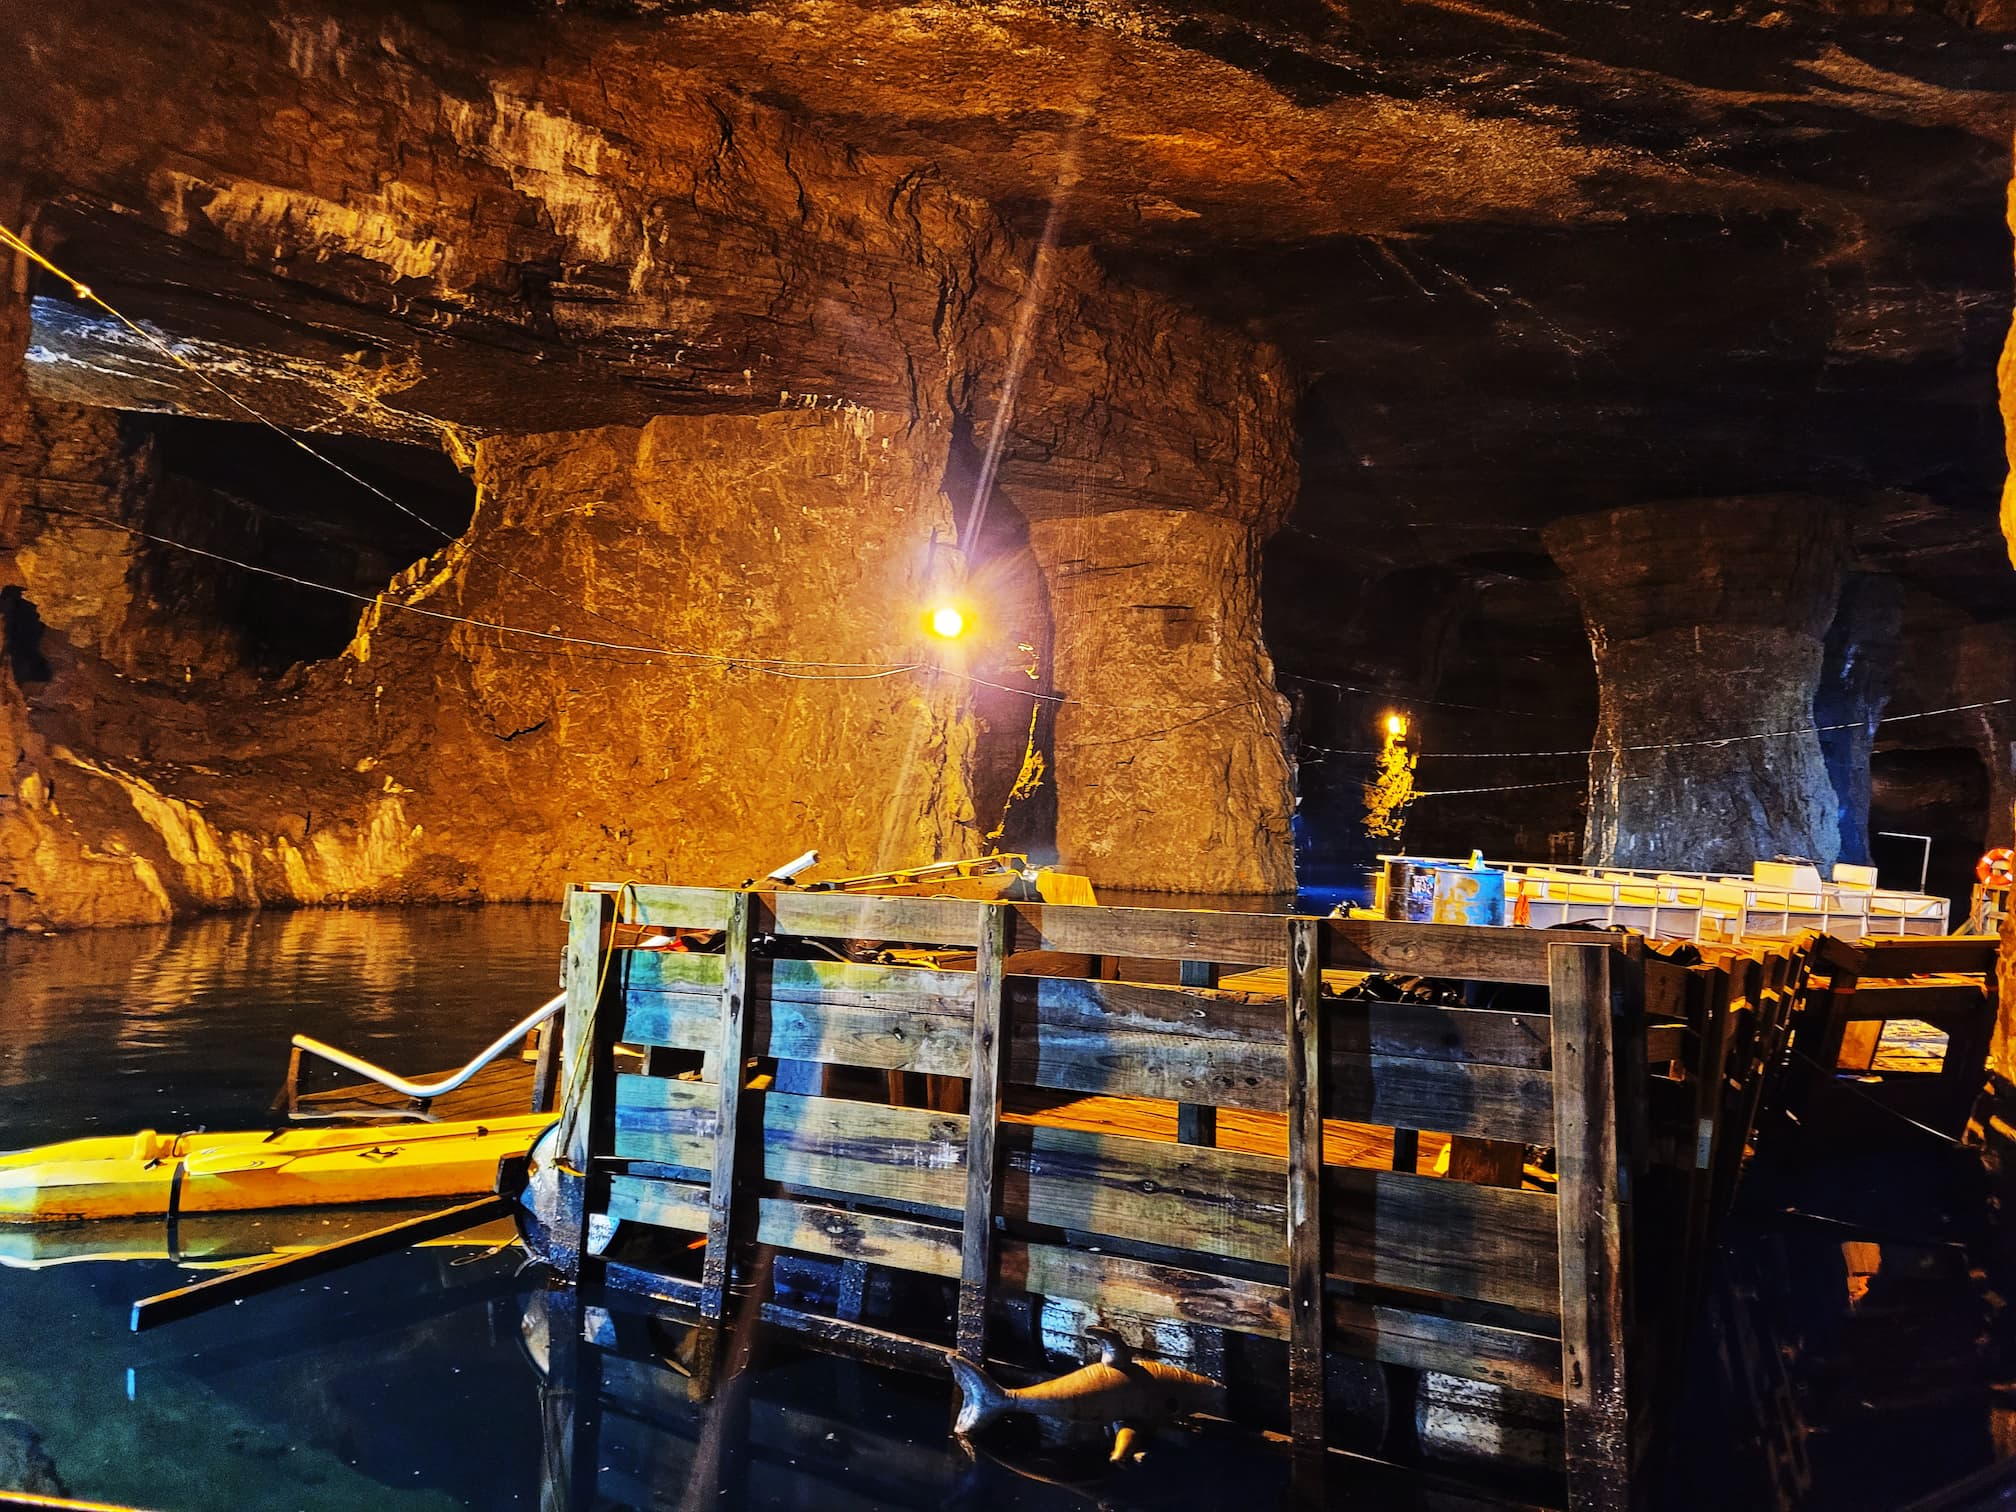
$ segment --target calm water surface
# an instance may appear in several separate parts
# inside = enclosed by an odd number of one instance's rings
[[[71,1495],[173,1512],[338,1509],[556,1508],[549,1469],[571,1446],[554,1442],[552,1399],[541,1395],[540,1293],[516,1249],[471,1245],[413,1250],[136,1338],[125,1326],[132,1301],[203,1275],[169,1261],[160,1225],[82,1225],[57,1233],[0,1229],[0,1477],[19,1474],[19,1423],[35,1431]],[[462,1061],[555,990],[564,929],[557,907],[309,911],[42,938],[0,935],[0,1150],[92,1133],[265,1127],[293,1032],[308,1032],[403,1072],[427,1073]],[[727,1409],[688,1402],[678,1375],[614,1361],[596,1451],[601,1506],[801,1508],[1259,1505],[1272,1503],[1276,1457],[1196,1435],[1178,1434],[1139,1465],[1076,1487],[1032,1480],[950,1446],[945,1387],[783,1349],[768,1355]],[[269,1218],[184,1226],[184,1254],[314,1238],[323,1219]]]

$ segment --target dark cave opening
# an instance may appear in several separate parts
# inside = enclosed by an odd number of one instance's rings
[[[403,443],[319,433],[301,438],[264,425],[177,416],[131,415],[124,421],[128,434],[151,455],[153,486],[145,512],[151,533],[264,570],[251,572],[161,544],[148,555],[149,588],[169,604],[204,598],[218,628],[236,640],[244,664],[264,675],[338,654],[351,638],[361,606],[354,596],[380,593],[397,574],[465,531],[474,512],[475,487],[445,453]]]
[[[1975,864],[1985,846],[1989,820],[1990,782],[1986,764],[1978,750],[1964,747],[1943,748],[1878,750],[1871,756],[1871,850],[1885,886],[1917,888],[1919,865],[1924,864],[1925,891],[1951,900],[1953,927],[1965,919],[1975,881]],[[1929,860],[1921,843],[1896,839],[1899,835],[1930,837]]]

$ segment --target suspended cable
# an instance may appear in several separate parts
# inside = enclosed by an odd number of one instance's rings
[[[383,595],[374,596],[266,567],[153,533],[107,517],[58,507],[51,511],[90,520],[146,540],[251,573],[370,605],[380,605],[423,617],[543,641],[666,658],[707,662],[733,668],[738,666],[788,680],[821,681],[874,681],[926,668],[926,664],[860,664],[804,662],[674,650],[658,646],[621,643],[540,630],[428,608]],[[786,667],[853,667],[859,665],[877,667],[875,671],[790,672]]]

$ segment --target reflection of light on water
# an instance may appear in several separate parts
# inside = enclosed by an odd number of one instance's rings
[[[258,1126],[286,1068],[288,1038],[308,1032],[406,1071],[425,1073],[458,1063],[551,992],[565,931],[558,907],[505,905],[482,908],[311,910],[194,920],[167,926],[80,932],[52,937],[0,936],[7,1032],[0,1045],[0,1149],[108,1129]]]

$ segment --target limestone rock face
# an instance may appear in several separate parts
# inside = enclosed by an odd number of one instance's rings
[[[760,416],[661,420],[644,427],[486,441],[477,454],[478,516],[465,538],[409,571],[364,618],[350,650],[249,707],[113,757],[55,745],[64,825],[25,815],[14,830],[42,834],[42,848],[15,864],[43,923],[106,922],[257,903],[549,896],[582,876],[734,885],[816,845],[841,872],[910,865],[975,851],[966,781],[972,735],[962,683],[935,674],[920,631],[934,532],[949,535],[949,511],[937,488],[943,449],[911,423],[825,408]],[[86,835],[130,875],[124,916],[47,848]],[[124,724],[82,717],[75,726],[102,739]],[[89,662],[57,671],[88,681]],[[211,746],[227,730],[229,758]]]
[[[1713,871],[1747,871],[1752,861],[1785,853],[1832,864],[1840,847],[1835,796],[1812,724],[1826,632],[1835,612],[1847,547],[1846,522],[1822,500],[1772,497],[1678,502],[1572,517],[1549,528],[1544,539],[1580,600],[1596,661],[1601,703],[1592,755],[1586,857],[1589,864]]]
[[[1059,624],[1056,683],[1069,696],[1056,713],[1059,790],[1058,847],[1065,861],[1104,885],[1160,891],[1278,893],[1293,890],[1291,774],[1280,744],[1288,707],[1273,689],[1272,668],[1260,640],[1255,533],[1237,522],[1186,510],[1138,510],[1040,519],[1031,526],[1031,546],[1046,575]]]
[[[93,405],[242,419],[232,403],[52,281],[34,299],[34,404],[76,454],[24,451],[0,549],[47,646],[52,676],[6,706],[39,764],[0,812],[0,852],[19,924],[121,922],[258,903],[543,896],[581,875],[733,883],[817,845],[833,874],[977,854],[1027,773],[1042,777],[1001,842],[1093,857],[1111,884],[1272,891],[1289,884],[1286,775],[1255,608],[1252,550],[1293,497],[1295,377],[1270,345],[1112,273],[1086,245],[1033,239],[913,155],[866,150],[723,74],[725,51],[587,14],[344,11],[211,0],[172,17],[148,5],[37,23],[25,108],[0,125],[0,160],[62,159],[32,184],[45,242],[279,422],[445,447],[474,471],[480,504],[465,536],[399,576],[341,657],[255,682],[216,635],[208,668],[149,616],[160,553],[45,506],[64,489],[99,516],[156,529],[147,461]],[[1061,582],[1029,536],[1042,522],[1117,512],[1147,522],[1160,548],[1198,553],[1143,577],[1124,527],[1087,527],[1136,602],[1181,607],[1122,615],[1151,642],[1118,645],[1107,601]],[[970,578],[1014,605],[958,649],[927,642],[919,622],[930,596]],[[1250,707],[1142,752],[1064,739],[1057,718],[1136,728],[1219,699]],[[202,34],[212,88],[133,93],[120,80],[180,68]],[[1052,689],[1066,652],[1096,711],[987,687]],[[969,563],[954,542],[982,511],[994,517]],[[29,413],[11,355],[8,419]],[[185,595],[179,625],[207,620]]]

